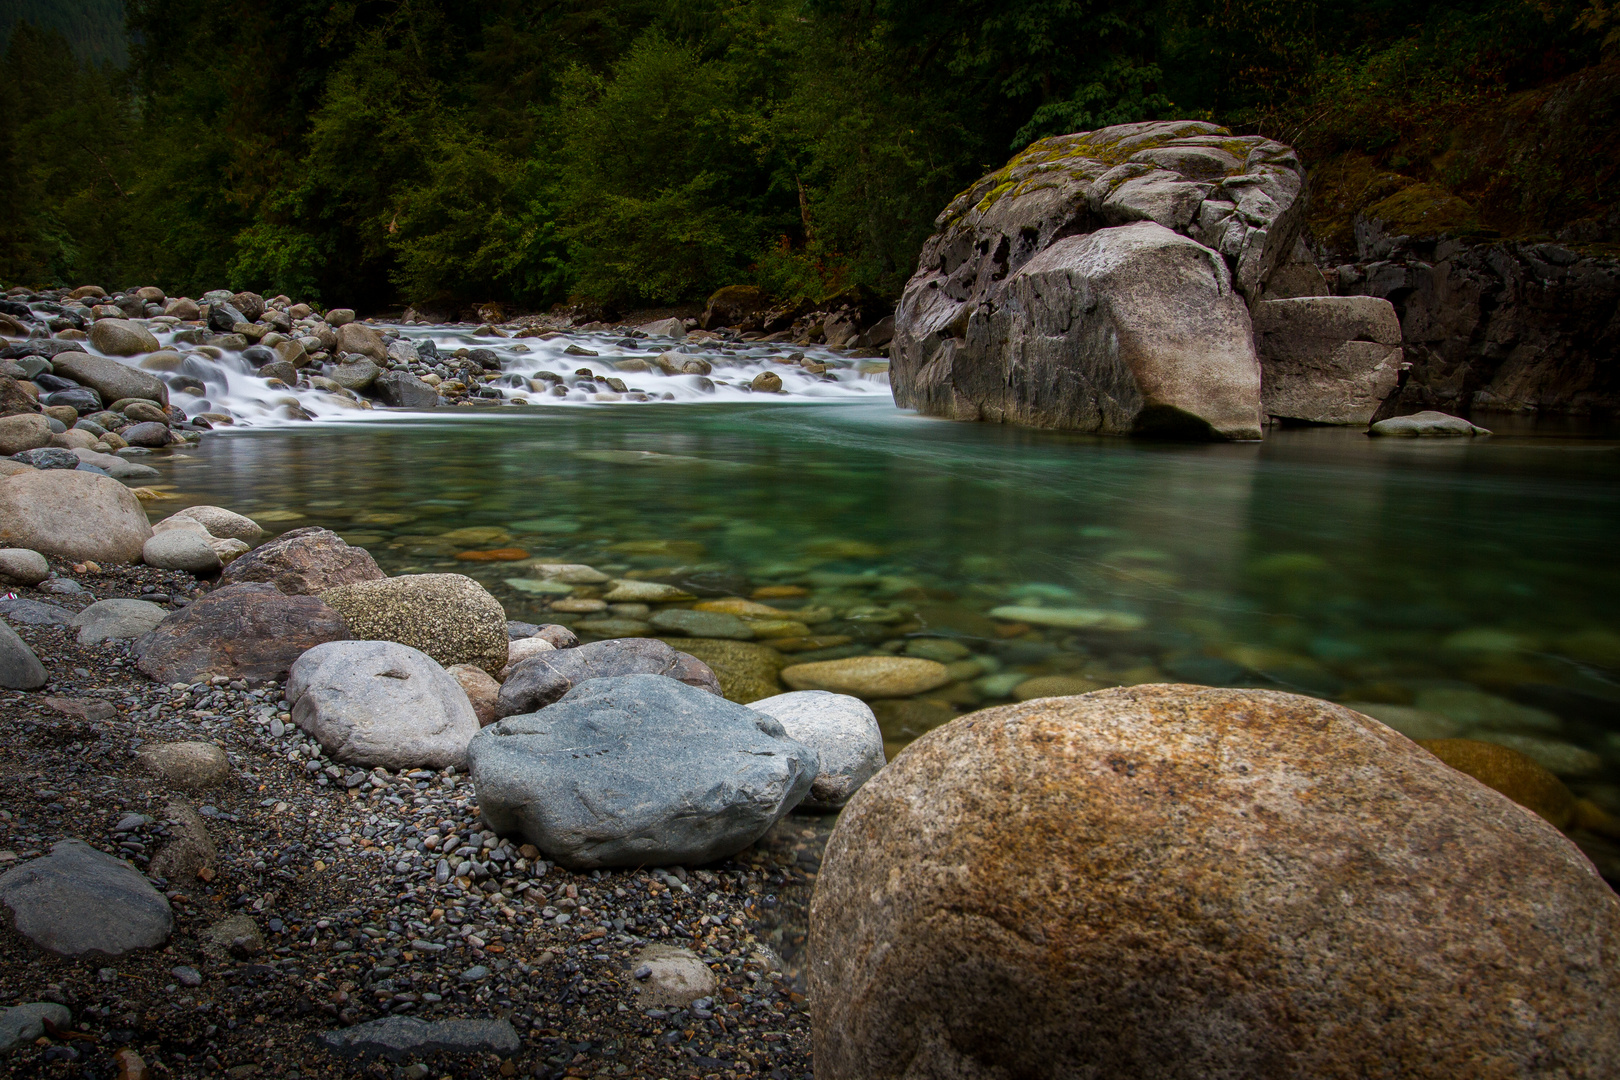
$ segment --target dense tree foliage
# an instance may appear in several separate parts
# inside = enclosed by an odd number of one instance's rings
[[[127,0],[129,63],[104,43],[105,4],[80,0],[88,14],[65,27],[25,12],[7,42],[0,84],[0,277],[7,281],[148,283],[190,293],[222,283],[376,308],[406,302],[446,307],[492,299],[535,308],[574,295],[628,306],[692,300],[721,284],[753,280],[780,294],[821,294],[859,282],[893,294],[908,274],[935,215],[956,192],[1034,137],[1141,119],[1194,116],[1291,140],[1313,154],[1384,170],[1472,175],[1455,144],[1460,119],[1597,62],[1615,43],[1615,8],[1605,0],[711,0]],[[1577,183],[1564,218],[1615,194],[1613,174]]]

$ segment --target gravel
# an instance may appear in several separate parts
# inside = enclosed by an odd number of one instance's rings
[[[75,1060],[81,1075],[110,1079],[134,1053],[155,1077],[605,1076],[799,1079],[811,1075],[808,1014],[799,973],[809,892],[831,819],[790,816],[737,858],[708,866],[571,873],[481,829],[471,784],[457,770],[361,771],[332,763],[290,720],[280,685],[238,682],[156,685],[134,670],[126,641],[80,646],[67,626],[17,626],[52,680],[41,693],[0,692],[0,872],[46,853],[60,839],[75,837],[146,870],[156,853],[183,831],[169,804],[189,799],[218,849],[217,863],[190,881],[157,881],[174,909],[175,930],[167,946],[116,957],[45,956],[8,928],[0,928],[0,1007],[54,1001],[72,1009],[74,1029],[16,1049],[6,1065],[18,1075],[52,1072]],[[321,1036],[387,1017],[510,1023],[519,1038],[516,1051],[428,1049],[388,1066],[334,1055]],[[16,588],[16,595],[76,610],[110,597],[168,597],[166,608],[190,602],[202,589],[189,575],[136,566],[86,572],[53,561],[57,582],[76,580],[79,591]],[[635,973],[649,944],[681,946],[700,954],[718,980],[714,997],[672,1010],[642,1007]],[[177,741],[209,741],[225,750],[233,777],[207,792],[174,792],[135,766],[142,745]],[[207,931],[238,915],[248,917],[263,939]],[[102,708],[72,708],[86,698],[111,703],[113,718]]]

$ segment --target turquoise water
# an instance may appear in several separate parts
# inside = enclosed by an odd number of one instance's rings
[[[503,547],[627,576],[673,581],[707,595],[749,595],[763,586],[798,586],[806,595],[766,601],[780,609],[813,609],[815,634],[850,640],[795,660],[895,649],[954,663],[955,683],[912,700],[878,703],[891,750],[960,712],[1013,699],[1023,681],[1060,675],[1060,688],[1170,680],[1280,688],[1357,704],[1416,737],[1467,736],[1505,742],[1543,761],[1580,792],[1620,812],[1620,569],[1614,556],[1620,508],[1620,444],[1606,439],[1524,435],[1465,441],[1374,440],[1343,429],[1280,431],[1253,445],[1163,445],[925,420],[880,404],[749,403],[488,411],[218,433],[164,467],[181,498],[152,505],[163,513],[189,502],[216,502],[253,515],[277,530],[318,523],[368,547],[388,572],[458,570],[483,580],[517,619],[581,622],[546,608],[553,595],[517,589],[525,564],[457,561],[457,552]]]

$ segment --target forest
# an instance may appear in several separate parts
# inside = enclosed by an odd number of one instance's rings
[[[1541,233],[1601,215],[1616,203],[1615,94],[1620,7],[1607,0],[491,0],[130,0],[122,7],[86,0],[71,19],[22,15],[6,31],[0,99],[0,284],[155,284],[176,295],[225,285],[372,310],[499,301],[529,311],[581,300],[625,309],[688,302],[733,282],[814,298],[856,285],[897,294],[939,212],[957,192],[1036,137],[1143,119],[1197,117],[1293,143],[1313,168],[1318,242],[1343,242],[1355,210],[1410,184],[1443,193],[1460,229],[1501,236]]]

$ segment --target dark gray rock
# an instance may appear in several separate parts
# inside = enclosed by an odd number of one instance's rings
[[[236,324],[250,321],[245,317],[244,313],[228,302],[216,302],[211,304],[207,320],[208,329],[221,333],[231,333]]]
[[[645,674],[667,676],[722,697],[720,685],[712,670],[700,660],[654,638],[609,639],[575,647],[563,647],[528,658],[513,667],[501,689],[500,702],[502,716],[530,712],[556,702],[576,686],[593,679]]]
[[[511,641],[523,640],[536,635],[540,629],[540,625],[516,620],[508,620],[507,624],[508,638]]]
[[[45,685],[49,676],[32,650],[6,622],[0,622],[0,686],[11,689],[36,689]]]
[[[401,371],[388,371],[376,377],[372,385],[373,390],[386,405],[400,408],[423,409],[436,407],[438,400],[438,392],[433,386],[420,379]]]
[[[0,1011],[0,1054],[45,1035],[45,1025],[47,1021],[60,1029],[67,1029],[71,1023],[72,1016],[68,1007],[52,1002],[38,1002],[19,1005]]]
[[[71,838],[53,845],[50,856],[29,861],[0,876],[0,902],[9,912],[14,929],[40,947],[66,957],[92,953],[114,956],[136,949],[162,945],[174,928],[169,902],[133,866]]]
[[[816,751],[788,738],[779,722],[693,686],[657,674],[592,679],[542,711],[506,718],[482,730],[467,747],[469,766],[483,818],[499,833],[521,835],[555,861],[574,869],[707,862],[735,854],[759,838],[807,794],[820,766]]]
[[[118,433],[132,446],[153,448],[167,446],[174,438],[167,425],[159,422],[142,422],[131,426]]]
[[[12,600],[0,600],[0,617],[10,623],[20,625],[71,625],[75,616],[74,612],[58,606],[24,598]]]
[[[42,395],[41,403],[46,406],[70,406],[82,415],[95,412],[102,409],[102,400],[96,391],[83,387],[73,389],[56,391]]]
[[[80,458],[71,450],[58,447],[44,447],[24,451],[10,456],[12,460],[21,462],[38,469],[77,469],[81,463]]]
[[[437,1052],[456,1053],[492,1053],[508,1055],[520,1050],[521,1042],[510,1021],[453,1019],[430,1022],[411,1017],[386,1017],[344,1029],[325,1032],[317,1037],[318,1042],[336,1055],[347,1058],[376,1055],[395,1061]]]

